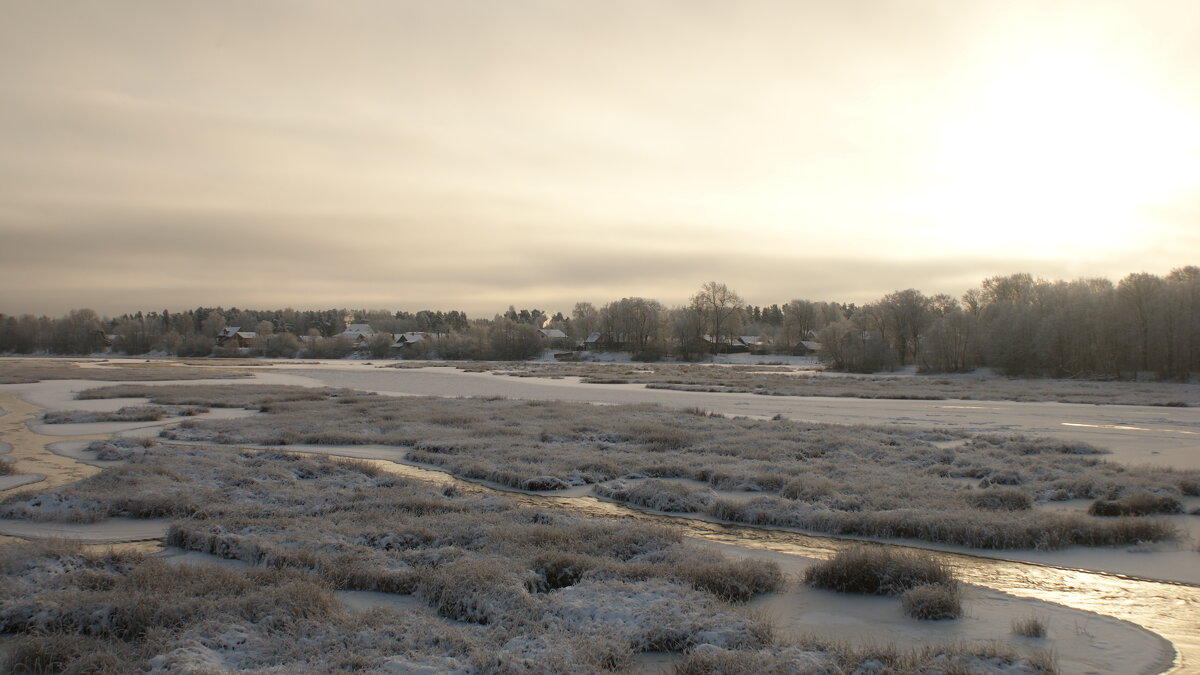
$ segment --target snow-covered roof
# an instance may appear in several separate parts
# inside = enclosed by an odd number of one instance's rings
[[[819,351],[822,347],[821,343],[813,341],[802,341],[799,343],[808,349],[814,351]]]
[[[240,331],[240,326],[234,326],[230,327],[225,327],[217,334],[217,338],[227,338],[231,337]]]
[[[599,342],[601,338],[601,332],[591,332],[584,340],[585,343],[592,343]]]
[[[376,332],[368,325],[370,324],[360,323],[358,324],[350,324],[341,335],[348,337],[354,337],[360,335],[368,337],[373,336]]]
[[[548,339],[564,339],[568,337],[561,329],[544,328],[539,330],[539,333],[544,337]]]
[[[250,331],[238,331],[234,333],[234,335],[243,339],[253,339],[257,337],[257,333]]]
[[[425,333],[419,332],[407,332],[401,333],[393,334],[394,341],[398,344],[410,344],[427,339]]]

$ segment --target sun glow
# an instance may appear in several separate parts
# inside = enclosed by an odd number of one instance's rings
[[[944,235],[964,249],[1042,256],[1058,256],[1116,249],[1129,243],[1146,223],[1151,209],[1185,186],[1196,184],[1198,138],[1196,122],[1120,71],[1085,55],[1059,51],[1041,51],[1007,67],[982,86],[967,108],[947,126],[935,158],[938,186],[909,205],[918,213],[938,221]]]

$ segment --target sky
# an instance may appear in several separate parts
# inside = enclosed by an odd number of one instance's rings
[[[681,305],[707,280],[725,283],[753,305],[804,299],[866,303],[905,287],[957,296],[989,276],[1025,272],[1049,279],[1159,274],[1200,261],[1200,1],[925,0],[443,0],[59,2],[0,0],[0,313],[60,314],[84,306],[104,314],[193,307],[455,309],[486,318],[512,305],[555,312],[635,295]]]

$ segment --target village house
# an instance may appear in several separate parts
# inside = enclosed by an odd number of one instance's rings
[[[257,337],[257,333],[252,331],[242,331],[239,326],[223,328],[216,336],[216,344],[219,346],[226,346],[230,343],[239,348],[247,348],[252,346],[253,342]]]
[[[366,348],[377,333],[371,328],[369,324],[361,323],[352,323],[341,333],[336,336],[345,338],[351,341],[355,348]]]
[[[572,349],[571,339],[564,331],[554,328],[542,328],[537,331],[540,338],[552,348],[557,349]]]

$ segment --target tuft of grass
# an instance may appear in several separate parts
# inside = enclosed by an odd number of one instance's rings
[[[1013,619],[1011,626],[1013,634],[1020,636],[1031,638],[1044,638],[1047,632],[1047,627],[1045,622],[1041,618],[1033,616]]]
[[[1033,500],[1026,491],[1016,488],[990,488],[969,493],[968,500],[976,508],[994,511],[1026,511],[1032,508]]]
[[[961,590],[956,582],[927,584],[914,587],[903,592],[901,596],[902,606],[906,614],[913,618],[924,620],[945,620],[958,618],[962,613]]]
[[[832,559],[820,562],[805,570],[804,581],[811,586],[840,592],[885,595],[897,595],[915,587],[933,584],[950,584],[956,580],[951,571],[945,564],[922,552],[879,547],[857,546],[840,551]]]
[[[690,561],[676,567],[679,577],[697,589],[709,592],[721,599],[732,602],[743,602],[759,594],[778,590],[784,585],[784,576],[776,564],[757,560],[723,561]]]
[[[1054,656],[1048,652],[1040,651],[1025,654],[998,642],[962,642],[918,648],[906,651],[890,645],[872,645],[856,647],[844,645],[832,646],[810,639],[802,639],[794,644],[778,645],[760,649],[725,649],[709,644],[690,649],[672,670],[674,675],[791,675],[798,673],[816,675],[841,675],[848,673],[938,673],[945,675],[961,675],[997,672],[1018,672],[1039,675],[1055,675],[1058,671]]]
[[[115,411],[107,412],[100,412],[73,410],[57,411],[48,411],[44,413],[42,419],[43,423],[48,424],[90,423],[101,422],[126,422],[157,421],[162,419],[168,412],[159,406],[125,406]]]
[[[1129,516],[1143,516],[1161,514],[1175,514],[1183,512],[1182,505],[1178,499],[1170,495],[1158,495],[1143,491],[1139,491],[1114,500],[1098,499],[1089,506],[1088,515],[1106,517]]]

